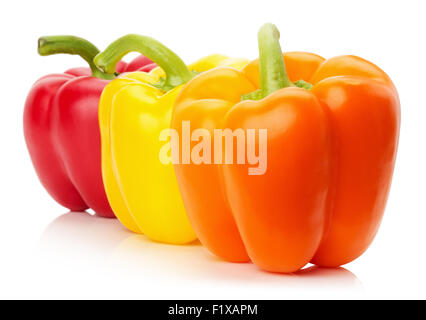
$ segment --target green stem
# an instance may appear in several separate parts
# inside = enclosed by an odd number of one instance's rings
[[[264,97],[278,90],[286,87],[293,86],[286,72],[283,56],[280,44],[279,42],[280,34],[276,26],[268,23],[261,27],[258,33],[259,54],[260,76],[260,87],[262,90]]]
[[[268,23],[261,27],[258,33],[259,59],[260,79],[259,86],[259,90],[253,92],[243,96],[242,99],[248,99],[259,100],[264,98],[276,91],[286,87],[294,86],[294,85],[289,78],[286,71],[281,47],[279,42],[280,34],[276,26],[272,24]]]
[[[106,73],[113,73],[116,65],[126,54],[136,51],[142,54],[150,59],[162,68],[166,74],[166,79],[159,86],[162,90],[167,91],[173,88],[189,81],[194,75],[180,58],[172,51],[156,40],[146,36],[137,35],[133,34],[129,34],[111,43],[106,50],[96,56],[94,60],[96,66]]]
[[[92,76],[102,79],[111,79],[115,77],[104,73],[99,70],[96,66],[93,61],[94,57],[99,53],[99,50],[91,43],[85,39],[73,36],[46,36],[39,38],[38,43],[38,51],[41,56],[46,56],[54,54],[58,54],[62,53],[67,54],[78,55],[84,59],[89,65],[92,72]]]

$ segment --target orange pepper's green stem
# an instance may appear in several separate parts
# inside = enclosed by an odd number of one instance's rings
[[[47,36],[39,38],[38,43],[38,53],[42,56],[46,56],[54,54],[58,54],[62,53],[67,54],[78,55],[84,59],[89,65],[92,72],[92,76],[102,79],[110,79],[114,78],[114,76],[101,72],[95,65],[93,60],[99,52],[98,48],[88,41],[82,38],[77,37],[73,36]]]
[[[281,47],[279,42],[280,34],[276,26],[272,24],[268,23],[261,27],[258,33],[259,56],[260,76],[260,88],[262,92],[262,98],[263,98],[276,91],[283,88],[288,87],[293,85],[288,76],[286,71]]]
[[[259,89],[246,95],[241,96],[243,100],[247,99],[258,100],[262,99],[274,92],[283,88],[293,86],[295,85],[290,80],[287,74],[280,44],[279,42],[280,34],[276,26],[267,22],[260,29],[258,33],[259,59],[260,76]]]
[[[94,61],[97,67],[101,70],[108,73],[113,73],[115,69],[115,66],[121,58],[130,52],[136,51],[146,56],[162,68],[166,74],[166,79],[159,86],[162,90],[167,91],[189,81],[194,75],[180,58],[172,51],[156,40],[150,37],[132,34],[129,34],[115,41],[108,46],[106,50],[96,56]]]

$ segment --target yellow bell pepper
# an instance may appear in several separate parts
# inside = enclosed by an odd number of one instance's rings
[[[125,227],[136,233],[142,233],[156,241],[174,244],[185,244],[195,240],[196,236],[191,226],[183,204],[172,164],[164,165],[159,158],[160,150],[165,144],[159,139],[161,131],[170,128],[172,112],[175,101],[184,84],[197,73],[209,70],[217,66],[229,66],[241,69],[249,61],[244,59],[231,59],[221,55],[213,55],[206,57],[187,67],[177,55],[152,38],[135,35],[128,35],[117,40],[95,58],[95,64],[107,73],[113,73],[117,62],[129,52],[136,51],[142,53],[160,66],[149,73],[137,72],[124,74],[114,80],[104,89],[100,102],[99,116],[102,144],[102,171],[104,183],[109,202],[115,214]]]

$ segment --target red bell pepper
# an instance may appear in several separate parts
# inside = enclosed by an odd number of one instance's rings
[[[34,167],[41,182],[50,195],[61,205],[73,211],[83,211],[91,207],[100,216],[113,218],[114,214],[108,202],[102,181],[101,166],[101,146],[98,116],[98,104],[103,89],[114,76],[105,74],[98,70],[92,60],[100,51],[89,42],[80,38],[69,36],[52,36],[39,39],[38,48],[39,54],[43,56],[59,53],[78,54],[89,63],[90,68],[77,68],[71,69],[62,74],[53,74],[42,77],[33,86],[27,98],[24,113],[24,132],[27,145]],[[128,64],[121,61],[117,66],[117,72],[121,73],[129,71],[149,71],[156,66],[148,58],[140,56]]]

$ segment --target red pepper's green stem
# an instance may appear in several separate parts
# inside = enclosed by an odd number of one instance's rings
[[[92,76],[102,79],[111,79],[115,77],[102,72],[96,67],[93,61],[94,57],[99,53],[99,50],[91,43],[85,39],[73,36],[47,36],[39,38],[38,43],[38,51],[41,56],[45,56],[62,53],[67,54],[78,55],[84,59],[89,65],[92,72]]]
[[[276,26],[272,24],[268,23],[261,27],[258,33],[259,59],[260,77],[259,90],[253,92],[243,96],[242,99],[246,99],[259,100],[264,98],[276,91],[286,87],[294,86],[294,85],[289,78],[286,71],[281,47],[279,42],[280,34]]]
[[[101,70],[108,73],[114,73],[116,63],[127,54],[134,51],[138,52],[149,58],[163,69],[166,74],[166,80],[158,86],[165,91],[167,91],[189,81],[194,75],[180,58],[172,51],[156,40],[146,36],[137,35],[133,34],[129,34],[111,43],[106,50],[96,56],[94,60],[95,64]]]

